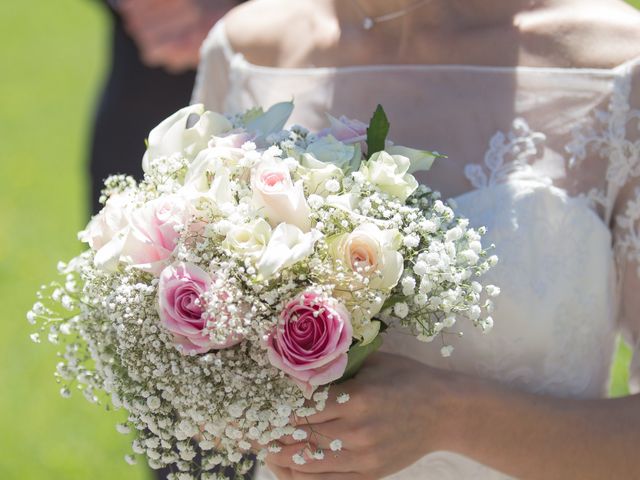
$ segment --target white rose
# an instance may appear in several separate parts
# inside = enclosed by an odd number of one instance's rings
[[[345,267],[368,278],[370,287],[375,289],[388,290],[392,288],[398,283],[404,268],[402,255],[398,251],[401,245],[402,237],[397,230],[382,230],[373,224],[369,223],[358,226],[352,233],[340,235],[332,239],[329,244],[330,252],[335,259],[341,261]]]
[[[344,194],[338,195],[329,195],[326,199],[326,204],[341,209],[348,212],[353,212],[358,206],[360,201],[360,197],[353,193],[349,192]],[[367,218],[367,217],[358,216],[354,215],[354,218],[358,217]]]
[[[251,186],[253,193],[253,204],[267,219],[273,228],[281,223],[287,223],[298,227],[306,232],[310,230],[310,209],[304,194],[303,181],[299,180],[294,185],[288,168],[283,162],[271,161],[261,161],[252,171]]]
[[[382,191],[398,198],[403,201],[415,191],[419,184],[411,174],[407,173],[410,166],[410,161],[407,157],[400,155],[391,155],[384,151],[376,153],[366,162],[361,165],[360,171],[368,181],[375,185]]]
[[[80,232],[78,236],[81,241],[88,243],[95,252],[94,262],[97,268],[113,272],[117,267],[123,247],[129,232],[129,219],[127,210],[130,199],[124,194],[118,194],[109,198],[104,207],[90,222],[84,231]]]
[[[310,255],[313,251],[315,244],[322,236],[320,232],[315,230],[305,233],[294,225],[290,225],[285,223],[281,223],[274,230],[265,249],[256,265],[259,276],[264,280],[271,277],[280,270],[294,264]]]
[[[342,170],[346,170],[362,157],[359,146],[347,145],[335,139],[332,135],[329,135],[321,138],[307,146],[306,153],[311,155],[321,162],[333,164]]]
[[[204,192],[209,189],[211,178],[215,175],[217,171],[223,168],[231,169],[235,169],[246,154],[242,149],[233,147],[210,147],[200,152],[189,166],[185,175],[183,185],[194,186],[199,192]]]
[[[331,163],[325,163],[317,159],[309,153],[305,153],[302,157],[300,163],[300,168],[296,173],[302,178],[309,191],[314,194],[325,196],[330,193],[325,186],[328,180],[341,180],[344,176],[343,171],[337,166]]]
[[[127,205],[130,200],[126,194],[117,194],[110,197],[106,202],[105,206],[98,214],[94,216],[85,229],[78,234],[79,240],[88,244],[94,251],[98,251],[114,238],[116,234],[128,226],[127,218],[125,214]]]
[[[222,134],[232,129],[232,124],[223,116],[215,112],[205,111],[203,104],[197,104],[181,109],[163,121],[150,132],[148,139],[148,146],[143,159],[143,170],[147,170],[149,160],[171,155],[178,152],[189,158],[193,158],[202,150],[206,148],[212,136]],[[194,118],[198,119],[191,125]]]
[[[258,219],[253,222],[238,226],[233,227],[227,234],[223,243],[223,247],[246,256],[256,258],[261,256],[268,243],[271,236],[271,228],[265,220]]]
[[[183,192],[185,196],[194,201],[201,198],[208,200],[219,206],[227,204],[236,205],[236,200],[231,187],[231,171],[226,167],[222,158],[230,158],[215,155],[210,151],[203,151],[194,161],[189,167],[185,176]]]
[[[391,155],[400,155],[409,159],[410,163],[408,173],[412,174],[418,171],[426,171],[430,169],[434,161],[437,157],[434,153],[427,151],[414,149],[402,146],[389,146],[384,149]]]

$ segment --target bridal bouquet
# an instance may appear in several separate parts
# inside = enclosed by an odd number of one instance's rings
[[[149,135],[142,183],[121,175],[107,178],[102,210],[78,236],[91,247],[68,263],[58,265],[64,280],[43,289],[27,318],[39,328],[31,337],[37,342],[43,333],[53,342],[64,342],[56,373],[64,397],[79,389],[89,401],[126,409],[129,418],[117,427],[121,433],[135,432],[132,452],[146,456],[151,468],[173,467],[172,478],[219,478],[221,467],[230,466],[237,475],[252,467],[244,452],[255,451],[259,460],[279,448],[277,440],[287,434],[303,440],[306,434],[292,426],[292,418],[307,416],[325,408],[329,386],[354,375],[367,355],[379,347],[384,328],[402,328],[425,342],[442,337],[442,355],[452,354],[444,335],[458,321],[468,321],[486,331],[492,327],[490,298],[499,288],[481,285],[477,279],[497,261],[481,245],[482,228],[474,230],[429,188],[419,184],[411,173],[429,167],[437,154],[392,145],[386,138],[389,126],[380,107],[369,124],[330,117],[331,127],[317,134],[300,127],[283,130],[293,104],[281,103],[264,112],[258,108],[232,118],[204,110],[200,104],[183,109],[161,123]],[[340,439],[333,439],[331,449],[340,450]],[[336,401],[348,401],[344,393]]]

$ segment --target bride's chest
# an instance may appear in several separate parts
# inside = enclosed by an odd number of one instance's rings
[[[450,359],[441,358],[439,345],[424,345],[400,333],[388,333],[384,348],[431,364],[493,378],[532,391],[577,396],[604,395],[614,343],[616,304],[615,272],[609,227],[616,188],[627,175],[629,156],[625,154],[625,129],[630,120],[628,109],[621,108],[625,85],[608,90],[607,81],[575,84],[571,96],[543,76],[529,79],[537,89],[525,89],[514,76],[477,76],[470,80],[465,72],[446,71],[415,83],[416,77],[397,71],[372,81],[323,77],[308,81],[273,79],[269,89],[263,84],[240,84],[235,109],[240,110],[255,102],[265,105],[293,97],[301,107],[291,120],[317,130],[326,125],[325,111],[367,121],[377,102],[384,105],[392,123],[390,138],[402,144],[439,151],[447,155],[418,179],[457,203],[459,212],[468,217],[474,226],[487,226],[486,243],[493,243],[500,261],[487,280],[503,289],[495,304],[493,331],[486,336],[460,322],[448,334],[447,341],[456,347]]]
[[[490,378],[532,391],[563,395],[595,397],[605,394],[615,335],[615,275],[610,233],[599,218],[584,204],[584,200],[567,196],[564,192],[537,179],[514,178],[505,183],[469,192],[455,199],[460,213],[468,217],[472,225],[488,227],[485,242],[494,244],[500,262],[487,276],[486,281],[500,286],[502,291],[495,301],[494,328],[488,335],[461,320],[445,333],[447,342],[456,347],[451,358],[441,358],[438,344],[422,344],[399,332],[389,333],[384,348],[429,364]]]

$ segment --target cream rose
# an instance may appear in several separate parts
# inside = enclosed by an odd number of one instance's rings
[[[360,171],[368,181],[375,185],[382,191],[398,198],[404,202],[418,187],[418,181],[408,172],[411,165],[410,159],[402,155],[392,155],[384,151],[373,154],[369,160],[361,165]]]
[[[299,180],[294,185],[288,168],[283,161],[263,161],[254,167],[251,180],[251,186],[253,193],[253,204],[274,228],[281,223],[293,224],[307,233],[310,228],[310,209],[304,194],[303,181]]]
[[[374,289],[389,290],[397,284],[402,274],[404,268],[402,255],[398,251],[402,243],[402,238],[397,230],[382,230],[372,223],[368,223],[359,226],[350,233],[337,236],[329,242],[330,254],[348,269],[369,279],[369,286]]]
[[[257,258],[261,256],[265,249],[270,239],[272,230],[268,223],[263,219],[258,219],[253,222],[238,226],[233,227],[227,234],[222,246],[244,256]]]

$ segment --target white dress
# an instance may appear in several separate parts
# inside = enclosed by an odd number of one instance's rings
[[[387,334],[383,348],[429,364],[503,382],[526,391],[566,397],[587,398],[605,397],[616,336],[621,331],[634,350],[640,350],[640,91],[640,58],[613,69],[518,68],[442,65],[368,66],[333,68],[278,69],[253,65],[231,49],[220,21],[205,43],[193,99],[216,111],[236,112],[293,98],[296,106],[291,121],[316,130],[328,125],[323,112],[368,120],[377,103],[383,104],[392,124],[390,138],[397,143],[440,151],[449,155],[419,179],[457,202],[459,212],[469,218],[472,224],[488,226],[487,243],[495,243],[500,262],[486,280],[502,287],[494,312],[495,327],[488,336],[466,327],[451,358],[441,358],[439,349],[399,334]],[[437,451],[389,478],[398,479],[506,479],[505,475],[460,455]],[[640,377],[639,354],[632,363],[632,386]],[[262,468],[258,478],[273,478]]]

